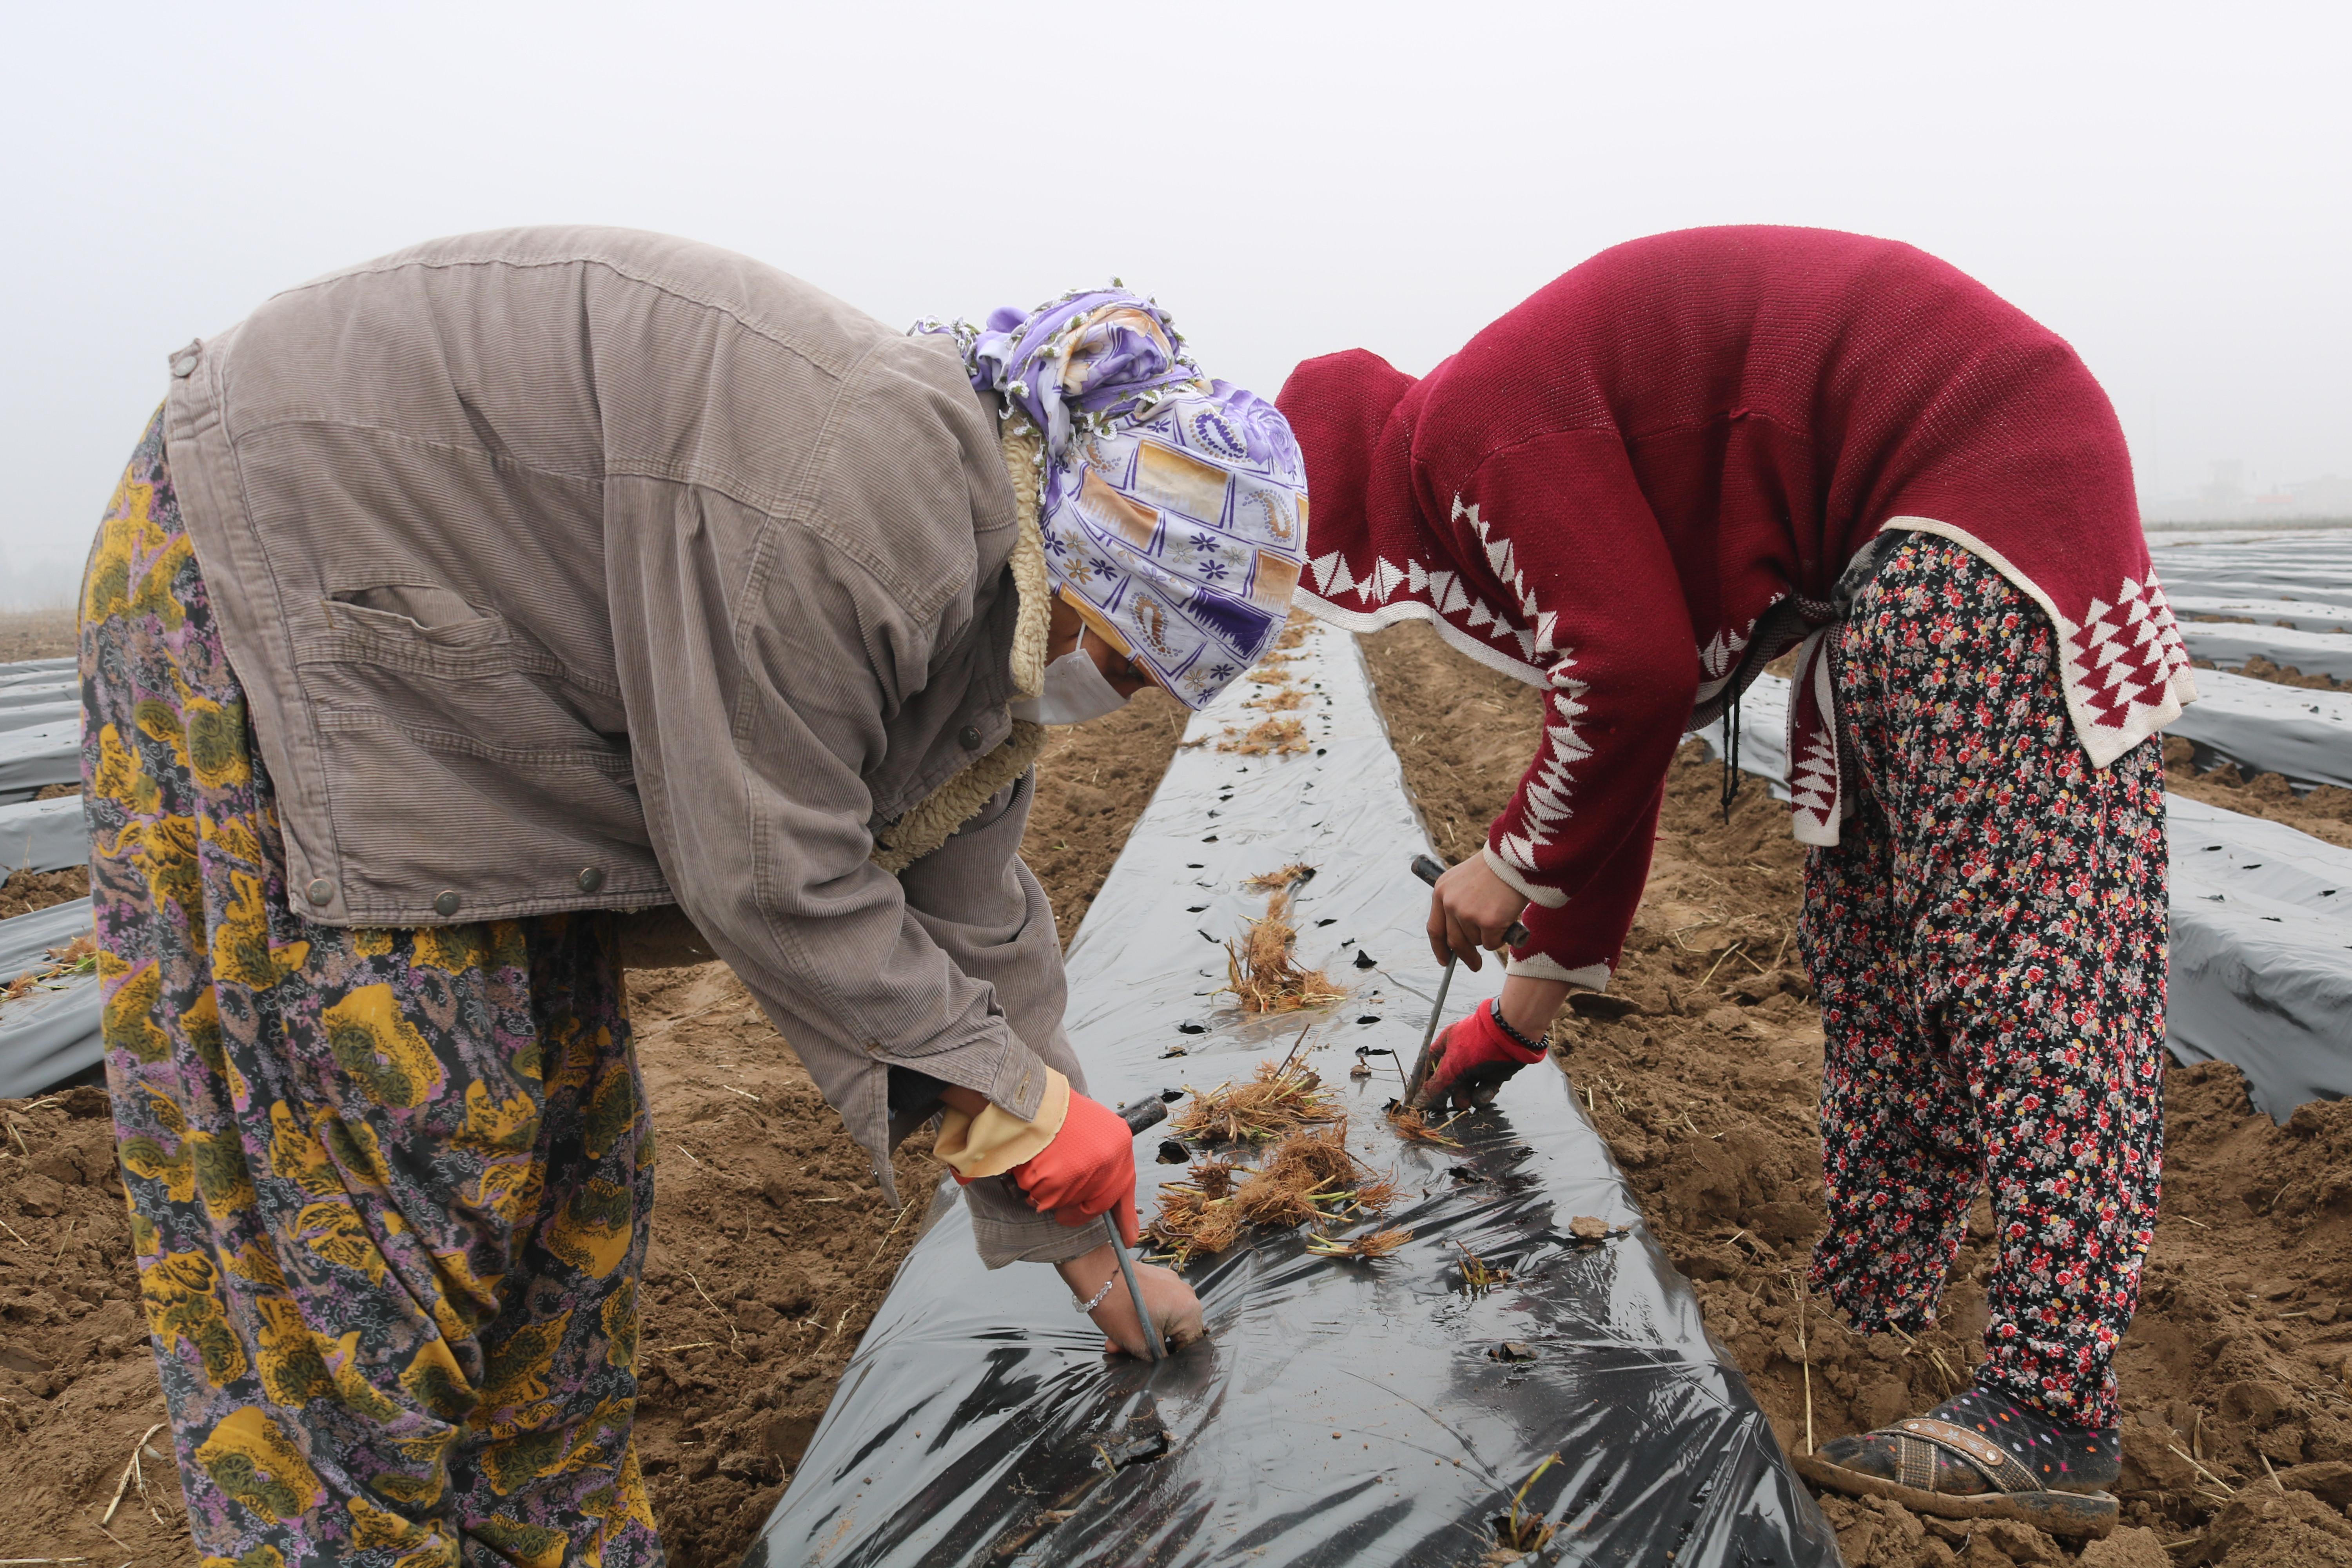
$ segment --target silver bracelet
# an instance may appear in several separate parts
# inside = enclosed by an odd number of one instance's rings
[[[1120,1277],[1115,1272],[1105,1282],[1090,1300],[1081,1302],[1073,1295],[1072,1300],[1074,1307],[1081,1315],[1089,1314],[1105,1301]]]

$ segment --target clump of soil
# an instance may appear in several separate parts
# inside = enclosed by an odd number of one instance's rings
[[[2227,809],[2277,821],[2339,847],[2352,847],[2352,791],[2325,784],[2297,795],[2283,776],[2272,772],[2246,776],[2235,763],[2225,763],[2200,772],[2196,763],[2196,748],[2184,739],[2174,735],[2165,741],[2168,790]]]
[[[2273,683],[2309,689],[2339,690],[2347,689],[2344,683],[2324,672],[2305,674],[2296,666],[2282,666],[2262,654],[2252,655],[2241,665],[2233,668],[2231,672]],[[2221,668],[2210,659],[2196,658],[2191,661],[2199,668]],[[2242,624],[2253,624],[2240,617],[2205,617],[2209,619],[2239,619]]]
[[[676,1568],[733,1568],[788,1481],[845,1365],[915,1235],[938,1175],[922,1133],[899,1149],[894,1165],[900,1203],[885,1205],[865,1158],[778,1034],[724,965],[631,975],[630,1002],[658,1148],[655,1219],[644,1284],[638,1442],[668,1557]],[[39,1100],[0,1102],[0,1541],[10,1556],[83,1557],[101,1568],[131,1559],[144,1568],[193,1568],[196,1561],[165,1433],[151,1438],[144,1498],[136,1487],[102,1531],[98,1522],[140,1435],[165,1417],[136,1279],[106,1096],[83,1087]],[[1073,932],[1171,758],[1188,714],[1164,693],[1145,692],[1115,716],[1056,733],[1044,758],[1024,854],[1045,885],[1064,935]],[[81,897],[85,871],[36,878],[45,893]]]
[[[8,874],[0,884],[0,919],[29,913],[89,896],[89,871],[87,867],[75,867],[44,872],[19,870]]]
[[[1963,1385],[1979,1356],[1991,1216],[1979,1199],[1934,1329],[1920,1337],[1854,1335],[1802,1283],[1809,1246],[1822,1225],[1818,1100],[1823,1036],[1792,951],[1803,864],[1783,806],[1752,781],[1722,823],[1717,763],[1693,743],[1675,763],[1648,889],[1612,993],[1638,1005],[1622,1019],[1569,1014],[1555,1029],[1565,1069],[1643,1204],[1649,1226],[1696,1286],[1710,1330],[1744,1373],[1790,1452],[1921,1411]],[[2116,1359],[2125,1413],[2124,1531],[2088,1550],[2013,1525],[1954,1529],[1885,1503],[1823,1499],[1850,1565],[2158,1563],[2274,1568],[2352,1562],[2352,1102],[2305,1106],[2282,1128],[2252,1109],[2236,1069],[2209,1063],[2169,1073],[2164,1202],[2139,1314]],[[1541,693],[1453,654],[1425,626],[1407,624],[1364,640],[1410,785],[1449,859],[1474,854],[1535,751]],[[2209,775],[2174,786],[2249,810]]]

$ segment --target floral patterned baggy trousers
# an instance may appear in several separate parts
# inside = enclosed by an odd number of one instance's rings
[[[1860,798],[1835,847],[1811,850],[1800,944],[1819,994],[1827,1042],[1821,1117],[1830,1227],[1815,1248],[1811,1279],[1864,1330],[1929,1324],[1977,1192],[1989,1185],[1995,1230],[1981,1382],[2071,1425],[2112,1428],[2118,1419],[2111,1356],[2131,1321],[2157,1213],[2161,1163],[2168,868],[2160,741],[2151,737],[2104,769],[2094,768],[2074,739],[2061,689],[2053,627],[1998,571],[1950,540],[1914,531],[1892,539],[1832,648],[1842,736]]]
[[[159,416],[138,447],[92,547],[81,608],[84,776],[107,1069],[143,1296],[196,1544],[207,1568],[436,1568],[499,1563],[642,1568],[663,1560],[631,1439],[641,1268],[653,1187],[653,1145],[629,1037],[611,917],[571,915],[408,930],[343,930],[308,922],[289,908],[274,800],[170,484]]]

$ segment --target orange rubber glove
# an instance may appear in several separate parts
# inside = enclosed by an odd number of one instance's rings
[[[1043,1150],[1007,1173],[1034,1208],[1051,1214],[1059,1224],[1075,1228],[1106,1213],[1114,1213],[1125,1245],[1135,1246],[1139,1236],[1132,1132],[1115,1110],[1087,1097],[1072,1092],[1061,1128]]]

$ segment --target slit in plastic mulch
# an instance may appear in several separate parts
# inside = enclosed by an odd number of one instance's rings
[[[1522,1513],[1527,1492],[1548,1468],[1563,1461],[1556,1451],[1542,1461],[1515,1493],[1508,1513],[1495,1519],[1498,1545],[1490,1555],[1490,1561],[1511,1562],[1525,1554],[1538,1551],[1549,1542],[1559,1527],[1539,1514]]]
[[[1020,1554],[1039,1536],[1075,1517],[1089,1494],[1101,1483],[1134,1465],[1159,1459],[1173,1450],[1171,1435],[1162,1430],[1118,1445],[1099,1441],[1091,1445],[1099,1463],[1086,1479],[1033,1516],[1026,1528],[1013,1535],[996,1548],[996,1556],[1006,1559]]]

